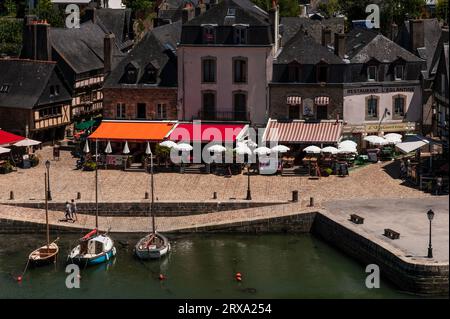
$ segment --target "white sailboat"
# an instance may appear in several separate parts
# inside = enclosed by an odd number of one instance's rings
[[[153,259],[157,259],[162,257],[167,254],[170,250],[170,243],[168,239],[164,236],[156,231],[154,209],[154,189],[153,166],[153,155],[151,151],[149,143],[147,143],[146,155],[150,155],[151,161],[151,196],[150,213],[152,221],[152,232],[147,235],[138,241],[135,247],[135,255],[140,259],[146,260]]]

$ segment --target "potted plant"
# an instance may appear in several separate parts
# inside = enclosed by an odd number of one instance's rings
[[[96,165],[95,161],[89,160],[90,161],[86,161],[83,165],[83,170],[86,171],[94,171],[96,169],[97,163]]]

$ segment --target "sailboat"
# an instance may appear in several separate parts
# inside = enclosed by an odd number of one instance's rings
[[[72,250],[68,256],[68,262],[74,263],[81,266],[89,266],[107,262],[113,258],[116,254],[116,249],[114,245],[114,242],[108,233],[101,233],[98,229],[98,170],[96,164],[95,173],[95,195],[96,205],[95,228],[83,237],[79,239],[79,244],[74,248]],[[98,158],[97,153],[97,141],[96,144],[96,159]]]
[[[170,244],[168,239],[164,236],[156,231],[155,221],[154,206],[154,189],[153,166],[153,155],[151,151],[149,143],[147,143],[146,155],[150,155],[151,161],[151,196],[150,213],[152,221],[152,232],[147,235],[138,241],[135,247],[135,255],[140,259],[146,260],[153,259],[157,259],[162,257],[167,254],[170,250]]]
[[[48,210],[48,194],[47,173],[45,173],[45,204],[46,226],[46,236],[47,244],[33,251],[29,256],[29,263],[34,266],[39,266],[46,265],[52,263],[56,263],[57,257],[59,250],[59,248],[56,242],[58,238],[54,241],[50,243],[49,225]]]

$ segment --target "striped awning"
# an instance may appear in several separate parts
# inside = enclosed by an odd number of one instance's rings
[[[315,98],[315,104],[320,106],[324,106],[329,104],[329,97],[325,96],[320,96]]]
[[[305,144],[322,143],[333,144],[338,142],[342,134],[342,122],[337,121],[317,122],[312,123],[303,121],[279,122],[276,120],[269,120],[264,134],[263,141],[283,143],[294,143]]]
[[[287,99],[287,104],[290,105],[300,105],[301,103],[301,97],[299,96],[288,96]]]

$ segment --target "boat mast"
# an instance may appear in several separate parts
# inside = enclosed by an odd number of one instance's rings
[[[47,178],[47,174],[45,171],[44,175],[45,181],[45,205],[46,223],[46,228],[47,246],[47,250],[49,249],[50,243],[49,228],[48,209],[48,189]]]
[[[96,140],[95,149],[95,191],[96,212],[95,222],[95,226],[98,232],[98,167],[97,169],[98,163],[98,140]]]
[[[155,224],[154,207],[154,187],[153,168],[153,155],[154,154],[150,153],[151,165],[151,210],[152,222],[152,226],[153,234],[155,234]]]

